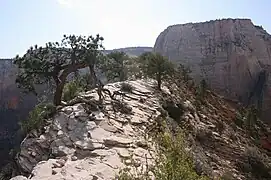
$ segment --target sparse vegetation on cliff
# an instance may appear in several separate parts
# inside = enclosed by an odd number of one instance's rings
[[[207,86],[207,84],[205,80],[203,79],[202,79],[196,89],[196,95],[195,93],[196,99],[195,98],[197,106],[199,109],[201,105],[204,105],[204,100],[206,96]]]
[[[160,127],[152,127],[157,131],[152,131],[150,135],[154,138],[154,142],[156,145],[155,159],[153,164],[149,164],[145,170],[138,170],[136,175],[129,173],[129,169],[125,169],[121,170],[119,175],[117,177],[118,180],[149,180],[153,179],[160,180],[174,180],[185,179],[204,180],[208,180],[209,178],[202,175],[198,175],[195,169],[192,159],[185,148],[187,147],[185,140],[184,134],[181,129],[176,128],[176,132],[173,134],[167,126],[167,122],[164,120],[156,120],[160,121],[157,125]]]
[[[63,94],[62,99],[67,102],[73,99],[77,96],[79,95],[77,94],[84,91],[83,85],[79,83],[81,82],[78,80],[73,80],[65,84],[63,91]]]
[[[38,104],[29,114],[28,118],[27,119],[20,122],[21,127],[22,131],[26,134],[33,130],[39,130],[43,125],[44,127],[45,120],[49,118],[52,114],[54,114],[56,110],[54,105],[52,104],[45,104],[41,103],[43,104]]]
[[[78,36],[72,35],[68,36],[64,35],[63,41],[53,43],[51,42],[47,43],[45,47],[38,47],[36,44],[34,47],[30,47],[25,55],[21,57],[17,56],[14,62],[19,68],[19,73],[16,82],[20,87],[26,90],[37,94],[35,87],[37,85],[51,82],[55,85],[54,97],[53,101],[55,105],[60,105],[64,87],[68,76],[72,73],[82,68],[88,67],[92,76],[93,74],[97,59],[101,56],[100,48],[103,48],[101,42],[104,39],[98,35],[95,37],[90,36],[88,37]]]

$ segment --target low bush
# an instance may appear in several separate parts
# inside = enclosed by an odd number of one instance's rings
[[[178,180],[182,179],[193,180],[202,180],[209,179],[205,176],[201,176],[196,173],[192,159],[189,155],[185,149],[184,133],[181,132],[179,129],[175,135],[174,135],[166,131],[161,131],[154,134],[156,145],[157,145],[156,150],[156,157],[154,163],[150,165],[147,165],[146,171],[136,176],[130,173],[128,168],[121,170],[119,174],[116,179],[123,180],[150,180],[153,176],[157,180]]]
[[[196,96],[195,100],[196,102],[195,101],[196,107],[198,107],[199,109],[200,106],[205,104],[205,98],[207,94],[207,84],[205,80],[204,79],[202,80],[201,81],[198,87],[197,87],[195,96]]]
[[[29,133],[31,130],[38,129],[43,125],[45,119],[50,117],[55,111],[56,109],[54,105],[52,104],[38,104],[29,114],[27,119],[20,122],[20,124],[21,128],[24,133]]]
[[[125,82],[121,83],[120,91],[121,89],[121,91],[131,93],[134,89],[134,88],[131,84],[127,83],[123,83]]]
[[[157,180],[169,180],[190,179],[195,179],[199,180],[202,179],[207,179],[207,177],[198,175],[195,170],[194,167],[193,162],[191,158],[186,151],[185,148],[184,134],[183,133],[179,131],[175,136],[173,136],[169,133],[165,132],[161,133],[159,133],[157,140],[159,143],[158,157],[155,164],[154,169],[154,174]]]
[[[75,80],[71,81],[65,84],[63,91],[63,94],[62,99],[65,101],[69,101],[75,98],[80,92],[84,91],[84,89],[81,83],[80,84],[78,80]]]

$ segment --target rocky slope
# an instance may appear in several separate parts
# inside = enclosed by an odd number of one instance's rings
[[[26,118],[30,110],[34,107],[37,102],[37,98],[31,94],[24,94],[21,90],[16,87],[15,81],[17,72],[17,68],[12,64],[12,59],[0,59],[0,125],[1,123],[0,130],[0,168],[4,164],[7,158],[9,150],[14,147],[20,141],[20,137],[16,137],[16,134],[19,128],[18,123],[21,120]],[[132,56],[136,56],[146,51],[152,51],[152,47],[131,47],[129,48],[114,49],[117,51],[123,51]],[[106,50],[106,54],[111,52],[114,50]]]
[[[148,142],[144,137],[146,126],[151,123],[150,114],[154,117],[160,113],[155,109],[159,107],[157,97],[153,96],[150,85],[142,81],[129,82],[134,88],[134,93],[124,97],[122,103],[127,103],[126,107],[118,112],[117,106],[108,95],[105,99],[103,110],[94,104],[78,103],[62,108],[45,128],[45,133],[38,135],[31,135],[22,142],[21,147],[21,151],[18,157],[18,162],[24,172],[32,172],[31,179],[47,180],[60,179],[113,179],[120,169],[132,163],[129,157],[133,157],[140,167],[145,164],[145,157],[151,158],[149,147],[147,150]],[[98,101],[98,96],[94,90],[81,95],[82,98],[90,102]],[[113,92],[119,90],[120,83],[106,85],[106,88]]]
[[[157,120],[157,116],[167,118],[167,126],[174,132],[179,125],[186,131],[187,145],[186,150],[191,153],[197,172],[205,174],[214,179],[222,176],[229,179],[241,179],[258,180],[271,178],[270,157],[271,143],[264,139],[257,141],[244,129],[237,126],[236,111],[227,101],[207,90],[207,95],[202,106],[197,105],[198,101],[195,95],[195,89],[182,82],[168,82],[161,93],[153,89],[154,81],[140,80],[126,82],[133,86],[133,92],[124,92],[120,90],[122,84],[118,83],[109,84],[105,86],[110,92],[122,92],[124,95],[117,95],[115,100],[106,95],[102,106],[96,105],[98,97],[95,90],[83,93],[71,105],[67,104],[61,107],[52,119],[48,120],[43,133],[33,132],[22,142],[20,152],[17,157],[18,164],[23,171],[31,174],[28,178],[21,176],[15,177],[11,180],[23,180],[30,179],[49,180],[71,179],[75,180],[90,179],[113,179],[120,169],[126,167],[134,167],[131,162],[135,162],[137,167],[146,167],[146,161],[153,162],[155,155],[155,150],[152,141],[147,132],[151,130],[153,125]],[[271,134],[265,126],[260,126],[256,133],[260,138]],[[120,106],[116,99],[121,101],[126,106]]]
[[[173,61],[185,64],[191,68],[194,78],[199,79],[205,78],[212,89],[224,96],[233,100],[237,100],[247,104],[253,102],[262,105],[263,115],[263,119],[269,120],[271,113],[271,95],[270,97],[271,83],[270,78],[268,78],[271,62],[271,36],[262,27],[254,25],[250,19],[224,19],[205,22],[174,25],[170,26],[159,35],[155,43],[154,50],[166,56]]]

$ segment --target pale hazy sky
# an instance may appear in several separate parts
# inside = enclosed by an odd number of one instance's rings
[[[269,32],[271,32],[271,1],[269,0],[166,0],[0,0],[0,58],[6,58],[13,57],[18,53],[22,54],[26,51],[28,47],[35,44],[42,45],[49,41],[56,41],[61,40],[63,34],[90,35],[95,35],[98,33],[105,38],[104,44],[106,49],[134,46],[153,46],[158,35],[162,31],[169,25],[191,22],[197,22],[225,18],[250,18],[255,24],[261,25]]]

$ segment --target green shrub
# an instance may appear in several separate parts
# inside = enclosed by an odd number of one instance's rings
[[[123,114],[131,114],[132,112],[132,107],[128,105],[130,104],[126,103],[128,102],[117,100],[113,101],[112,102],[113,109],[115,112],[119,112]]]
[[[196,90],[196,95],[195,93],[196,99],[195,97],[196,102],[196,106],[199,107],[205,103],[205,98],[207,94],[207,84],[205,80],[203,78],[200,83]]]
[[[71,81],[65,84],[63,91],[63,94],[62,99],[65,101],[69,101],[75,98],[78,94],[79,93],[83,91],[84,91],[84,89],[81,83],[80,84],[78,80],[75,80]]]
[[[116,176],[116,179],[119,180],[151,180],[151,177],[145,172],[137,169],[136,175],[131,173],[129,168],[125,168],[121,170],[120,171],[118,176]]]
[[[237,112],[236,112],[235,118],[234,121],[235,125],[236,125],[241,128],[243,127],[244,123],[244,113],[241,111]]]
[[[191,158],[186,151],[185,146],[184,135],[179,129],[175,136],[170,133],[166,132],[159,132],[155,134],[155,141],[157,146],[156,151],[157,149],[156,155],[157,155],[155,159],[154,164],[148,165],[147,172],[142,172],[136,176],[135,176],[129,172],[129,169],[121,170],[117,179],[122,180],[150,180],[151,178],[150,173],[154,176],[156,180],[178,180],[182,179],[187,180],[203,180],[208,179],[207,177],[198,175],[194,168],[193,162]]]
[[[257,126],[258,115],[258,111],[256,107],[253,106],[248,109],[247,110],[246,116],[245,120],[244,125],[247,131],[252,132],[254,129],[255,131],[256,124]]]
[[[134,88],[131,84],[127,83],[121,83],[120,91],[121,89],[121,91],[131,93],[132,92]]]
[[[249,135],[255,139],[258,139],[261,133],[260,131],[263,127],[264,125],[260,119],[259,120],[258,113],[259,113],[257,108],[254,106],[252,106],[245,109],[245,108],[240,109],[236,114],[236,116],[234,122],[237,126],[244,129],[248,134]]]
[[[118,177],[117,175],[116,178],[118,180],[134,180],[135,178],[130,172],[129,174],[129,170],[123,169],[125,170],[120,170]]]
[[[193,78],[190,77],[190,75],[191,71],[192,72],[190,68],[188,67],[186,67],[182,64],[180,64],[177,69],[177,73],[181,75],[181,79],[186,83]]]
[[[81,88],[85,91],[86,91],[95,87],[94,80],[93,78],[95,77],[91,77],[90,73],[86,73],[86,74],[81,75],[75,80],[78,84],[80,87]]]
[[[24,133],[29,133],[31,130],[38,129],[43,125],[45,119],[50,117],[55,111],[55,106],[52,104],[38,104],[29,114],[27,119],[20,122],[20,124],[21,128]]]
[[[176,136],[172,136],[172,135],[166,132],[162,133],[159,133],[157,140],[157,143],[158,141],[160,147],[158,151],[158,157],[156,161],[156,163],[154,167],[154,173],[157,180],[172,180],[187,179],[187,180],[191,179],[195,179],[199,180],[202,179],[207,179],[207,177],[201,176],[197,174],[194,168],[193,162],[192,162],[191,158],[186,151],[185,148],[184,134],[183,133],[179,131]]]

